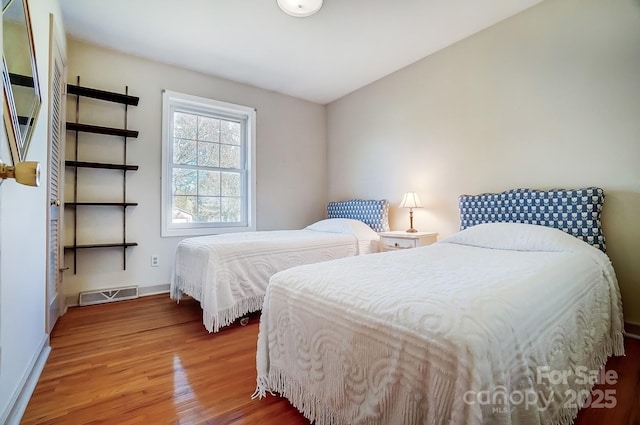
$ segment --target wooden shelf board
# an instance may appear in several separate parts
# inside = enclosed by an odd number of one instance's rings
[[[91,249],[98,248],[105,248],[120,247],[124,248],[131,247],[139,245],[134,242],[129,242],[127,243],[113,243],[93,244],[71,245],[67,245],[63,248],[66,250]]]
[[[68,166],[88,168],[93,168],[108,169],[119,170],[134,171],[138,170],[139,166],[135,165],[114,164],[108,163],[103,163],[89,162],[68,160],[64,162]]]
[[[79,123],[67,122],[66,127],[68,131],[78,131],[97,134],[101,134],[133,138],[137,138],[140,132],[136,130],[128,130],[119,128],[105,127]]]
[[[90,88],[76,85],[68,84],[67,87],[67,93],[70,94],[87,97],[118,103],[135,106],[137,106],[139,101],[139,97],[133,96],[112,92]]]
[[[128,202],[65,202],[64,205],[67,206],[117,206],[121,207],[136,206],[138,205],[138,203]]]

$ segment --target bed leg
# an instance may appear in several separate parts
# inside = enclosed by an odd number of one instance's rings
[[[240,325],[243,326],[243,327],[248,325],[249,321],[249,317],[247,316],[240,318]]]

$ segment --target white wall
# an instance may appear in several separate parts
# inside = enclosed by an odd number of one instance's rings
[[[57,0],[29,1],[43,103],[26,160],[41,162],[42,177],[40,187],[35,188],[20,185],[9,179],[0,186],[0,301],[0,345],[2,354],[0,364],[0,423],[12,423],[18,419],[30,394],[20,393],[24,390],[29,392],[28,386],[35,382],[26,382],[39,355],[48,347],[48,338],[45,331],[46,260],[47,256],[46,233],[46,216],[48,203],[46,197],[47,125],[49,46],[49,13],[53,13],[59,23],[58,28],[63,31]],[[0,157],[6,162],[11,162],[3,126],[1,134]]]
[[[638,218],[640,204],[640,3],[636,0],[549,0],[437,53],[328,105],[329,197],[335,199],[352,197],[387,198],[397,206],[404,191],[417,190],[426,208],[415,211],[415,227],[420,230],[434,230],[447,237],[459,227],[457,195],[497,191],[518,187],[537,188],[599,186],[605,189],[604,229],[610,254],[620,282],[627,321],[640,322],[640,222]],[[394,208],[391,213],[393,229],[408,228],[408,212]]]
[[[128,201],[139,202],[138,206],[127,210],[127,236],[130,241],[139,242],[139,246],[127,250],[127,271],[122,271],[122,251],[117,249],[83,251],[78,254],[78,274],[74,275],[72,269],[64,273],[65,294],[74,295],[81,291],[139,284],[144,290],[169,283],[171,264],[178,238],[160,238],[161,145],[161,92],[166,89],[257,108],[257,230],[296,229],[323,218],[327,200],[326,111],[322,106],[276,93],[128,55],[69,38],[68,81],[74,84],[79,74],[82,85],[122,93],[127,84],[131,94],[140,97],[139,107],[130,107],[129,128],[141,131],[139,137],[129,141],[128,163],[140,166],[139,171],[128,173]],[[102,242],[121,235],[121,213],[117,210],[110,211],[94,209],[79,222],[86,242]],[[121,180],[115,172],[82,170],[81,178],[85,191],[80,193],[86,199],[118,200]],[[116,138],[81,134],[80,160],[122,162],[122,142]],[[122,126],[124,113],[120,105],[80,98],[80,121],[98,125]],[[74,120],[75,96],[68,96],[67,117]],[[71,200],[73,196],[72,178],[68,178],[65,187],[65,200]],[[160,256],[160,267],[151,268],[150,255]],[[68,141],[66,157],[73,158],[73,144]],[[65,260],[67,266],[72,266],[72,256],[67,254]],[[66,228],[73,224],[67,213]],[[74,134],[67,133],[69,141]]]

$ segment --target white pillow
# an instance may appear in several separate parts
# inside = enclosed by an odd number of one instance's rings
[[[444,243],[453,243],[487,248],[523,251],[576,251],[591,248],[595,249],[583,241],[558,229],[539,225],[516,223],[501,223],[488,223],[476,225],[461,231],[442,241]]]
[[[379,240],[379,235],[366,224],[358,220],[342,218],[333,218],[331,219],[327,219],[321,220],[306,227],[305,229],[314,231],[332,233],[352,234],[359,240]]]

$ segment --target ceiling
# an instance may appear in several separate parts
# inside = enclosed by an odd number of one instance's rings
[[[351,92],[540,2],[535,0],[325,0],[322,9],[312,17],[294,18],[280,11],[275,0],[110,0],[106,1],[60,0],[66,30],[71,36],[139,56],[293,96],[321,104],[327,104]]]

